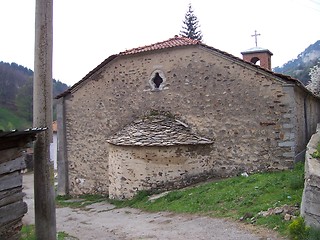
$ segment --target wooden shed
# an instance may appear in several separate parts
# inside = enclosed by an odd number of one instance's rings
[[[29,142],[34,141],[37,133],[46,129],[35,128],[22,131],[17,131],[17,130],[6,132],[1,131],[0,134],[0,239],[13,240],[20,239],[20,231],[22,227],[22,218],[27,211],[27,204],[23,200],[24,194],[22,191],[22,175],[21,170],[26,167],[24,159],[24,152]]]

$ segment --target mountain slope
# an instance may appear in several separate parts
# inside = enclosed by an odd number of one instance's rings
[[[273,69],[273,71],[279,73],[291,76],[292,77],[298,79],[306,85],[310,80],[309,71],[310,73],[310,68],[317,64],[319,62],[320,58],[320,40],[319,40],[312,44],[301,53],[298,55],[296,59],[291,60],[286,63],[281,67],[277,67]]]
[[[7,63],[1,61],[0,64],[0,129],[9,130],[15,128],[22,129],[27,127],[31,127],[32,123],[33,93],[33,71],[15,63]],[[59,81],[53,79],[53,96],[55,96],[66,90],[68,87],[67,85]]]
[[[0,106],[0,130],[10,130],[19,128],[20,129],[26,129],[31,127],[32,125],[32,123],[14,113],[14,112],[8,109],[2,108]]]

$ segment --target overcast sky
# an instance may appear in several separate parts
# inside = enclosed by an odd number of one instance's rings
[[[294,58],[307,47],[320,39],[319,25],[320,21],[320,0],[156,0],[54,0],[54,24],[53,77],[71,86],[80,80],[91,70],[112,54],[116,54],[127,49],[138,47],[166,40],[179,33],[182,27],[182,22],[188,9],[188,4],[191,3],[195,14],[198,18],[203,36],[203,43],[240,57],[240,52],[255,46],[254,38],[250,36],[257,30],[261,35],[258,39],[258,46],[269,49],[274,54],[272,58],[272,67],[279,66]],[[1,29],[0,46],[0,61],[17,63],[33,70],[34,48],[34,34],[35,0],[0,0],[0,19]]]

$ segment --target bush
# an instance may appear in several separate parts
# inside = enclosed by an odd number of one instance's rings
[[[316,151],[310,155],[314,158],[320,158],[320,143],[318,143]]]
[[[293,221],[289,226],[289,233],[290,239],[295,240],[308,240],[309,231],[309,227],[306,226],[305,223],[304,219],[301,217],[299,217]]]
[[[320,153],[317,149],[315,152],[310,155],[314,158],[320,158]]]
[[[289,231],[290,239],[295,240],[320,240],[320,229],[315,228],[306,226],[304,219],[301,217],[299,217],[293,221],[289,226]]]

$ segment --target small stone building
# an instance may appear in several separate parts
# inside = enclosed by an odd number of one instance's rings
[[[233,176],[245,172],[267,171],[291,168],[296,160],[304,155],[306,144],[315,129],[320,117],[319,109],[320,101],[297,80],[271,71],[271,51],[262,49],[242,52],[244,60],[194,40],[177,36],[165,41],[125,51],[109,57],[68,90],[57,97],[58,107],[58,165],[60,192],[73,194],[96,193],[108,194],[114,198],[131,198],[138,190],[168,189],[181,187],[208,178]],[[261,66],[254,65],[259,60]]]

